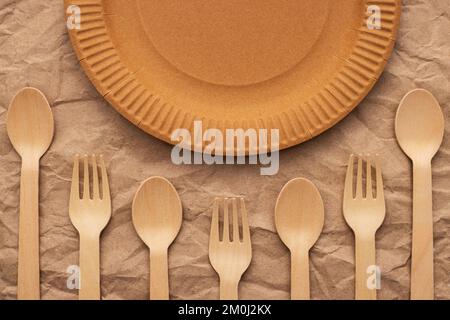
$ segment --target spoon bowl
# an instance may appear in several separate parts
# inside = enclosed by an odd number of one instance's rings
[[[398,142],[401,148],[410,159],[417,160],[431,160],[438,150],[442,142],[444,134],[444,117],[441,108],[439,104],[432,94],[428,91],[423,89],[416,89],[407,94],[401,102],[396,115],[395,129]]]
[[[149,248],[159,247],[163,249],[169,247],[176,237],[181,227],[182,219],[182,208],[180,199],[174,187],[167,179],[160,177],[152,177],[145,181],[140,187],[134,199],[132,207],[132,215],[133,223],[137,232],[140,237]]]
[[[300,246],[309,249],[315,244],[321,234],[324,222],[324,208],[322,199],[320,194],[316,187],[308,180],[300,178],[291,181],[285,185],[280,194],[276,203],[275,216],[276,229],[281,239],[290,250],[294,249]]]
[[[9,108],[7,119],[7,132],[13,147],[22,158],[29,157],[36,157],[39,159],[48,149],[52,141],[54,133],[54,121],[51,109],[44,95],[38,89],[32,88],[24,88],[14,97]]]

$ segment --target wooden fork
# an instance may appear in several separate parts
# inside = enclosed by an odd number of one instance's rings
[[[228,198],[223,199],[216,199],[213,206],[213,210],[209,248],[209,257],[211,264],[218,274],[220,278],[220,300],[238,300],[238,285],[243,273],[245,272],[251,262],[252,254],[250,233],[247,214],[244,199]],[[223,233],[221,241],[219,234],[219,212],[221,204],[223,208]],[[230,238],[229,213],[230,204],[232,208],[232,238]],[[239,211],[241,216],[242,228],[242,233],[239,232]]]
[[[100,300],[100,256],[99,241],[101,232],[105,228],[111,217],[111,207],[110,192],[107,174],[103,156],[89,155],[83,155],[84,168],[83,193],[80,197],[79,183],[79,168],[80,156],[76,155],[74,161],[70,200],[69,213],[72,224],[78,230],[80,237],[80,277],[79,300]],[[92,195],[90,191],[89,170],[89,160],[91,160],[92,170]],[[99,166],[101,170],[101,176],[102,186],[100,194],[100,184],[98,172]]]
[[[369,156],[364,156],[366,163],[366,191],[363,196],[363,160],[362,156],[358,157],[351,155],[349,161],[346,178],[343,205],[344,218],[353,231],[355,236],[355,262],[356,266],[355,283],[355,296],[357,300],[376,300],[376,295],[377,283],[370,280],[378,281],[378,274],[379,270],[376,266],[375,249],[375,236],[376,232],[383,222],[385,217],[385,205],[382,176],[380,165],[378,159],[374,159]],[[354,163],[356,158],[358,160],[356,182],[356,193],[354,197],[353,193],[354,187],[353,181],[354,173]],[[372,162],[375,162],[376,194],[373,194],[372,173]]]

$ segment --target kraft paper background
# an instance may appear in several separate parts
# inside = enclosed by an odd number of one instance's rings
[[[8,106],[15,93],[25,86],[35,86],[44,92],[52,106],[56,125],[55,140],[41,162],[40,219],[41,294],[43,299],[77,299],[77,291],[66,288],[67,268],[78,263],[78,236],[69,219],[68,206],[73,154],[78,153],[102,153],[106,158],[112,192],[113,216],[101,239],[101,267],[102,295],[104,299],[147,299],[149,287],[149,259],[147,249],[135,233],[131,220],[131,201],[140,183],[151,175],[162,175],[170,179],[180,194],[184,209],[184,222],[180,233],[170,250],[170,293],[172,299],[218,299],[219,281],[208,260],[208,247],[211,207],[215,196],[245,196],[250,219],[253,248],[253,260],[240,285],[240,299],[288,299],[290,287],[290,255],[275,232],[273,216],[276,198],[283,185],[294,177],[310,178],[318,187],[325,202],[326,218],[323,234],[311,252],[311,295],[313,299],[354,299],[354,247],[353,234],[344,221],[342,213],[342,197],[347,161],[350,153],[378,153],[382,158],[387,210],[385,223],[377,234],[377,261],[382,271],[381,299],[409,299],[411,236],[411,163],[399,148],[394,135],[394,118],[400,99],[410,90],[420,86],[432,91],[440,102],[447,120],[450,112],[450,2],[446,0],[405,0],[397,45],[382,78],[361,105],[335,127],[310,142],[281,152],[279,175],[271,177],[259,176],[259,166],[174,166],[170,160],[171,146],[145,134],[119,115],[94,89],[78,63],[66,32],[62,0],[0,0],[0,299],[16,299],[20,158],[13,149],[6,134],[5,118]],[[450,299],[450,141],[448,135],[450,123],[447,123],[443,145],[433,162],[433,182],[435,258],[435,294],[438,299]]]

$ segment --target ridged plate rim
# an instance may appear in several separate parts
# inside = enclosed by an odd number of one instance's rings
[[[144,131],[170,144],[176,144],[170,138],[176,128],[185,128],[192,129],[194,120],[202,120],[205,130],[211,127],[221,129],[230,128],[241,128],[246,129],[252,127],[249,121],[244,120],[222,123],[216,119],[204,118],[190,112],[182,106],[172,105],[144,87],[122,61],[109,36],[106,24],[103,18],[103,0],[64,0],[65,9],[72,4],[80,7],[82,21],[87,22],[90,26],[81,30],[69,30],[70,38],[79,61],[88,77],[102,96],[123,116]],[[322,88],[318,94],[312,97],[301,106],[297,105],[275,116],[258,119],[258,128],[278,128],[280,132],[280,150],[300,144],[317,136],[335,125],[352,111],[369,93],[381,75],[393,50],[400,21],[401,9],[401,0],[362,0],[367,8],[372,5],[383,7],[382,22],[383,28],[380,30],[367,28],[365,18],[361,25],[351,55],[347,58],[343,68]],[[110,62],[106,70],[100,70],[109,75],[105,78],[99,77],[98,64],[108,58]],[[260,149],[248,150],[246,145],[246,154],[257,154]],[[158,123],[157,119],[166,119]]]

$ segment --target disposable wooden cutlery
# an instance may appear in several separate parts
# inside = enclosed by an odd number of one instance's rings
[[[101,233],[108,223],[111,216],[111,204],[109,182],[103,156],[89,155],[82,156],[83,164],[83,186],[82,195],[80,195],[80,156],[76,155],[74,160],[73,173],[70,196],[69,213],[71,221],[74,226],[78,231],[80,238],[80,279],[79,300],[99,300],[101,296],[100,285],[100,237]],[[90,185],[90,172],[92,169],[92,188]],[[100,166],[101,176],[99,177],[99,168]],[[91,169],[88,167],[91,162]]]
[[[182,206],[177,191],[167,179],[160,177],[152,177],[145,181],[140,187],[135,196],[132,207],[132,218],[134,226],[139,236],[148,247],[150,251],[150,299],[155,300],[169,300],[168,255],[168,249],[178,234],[182,223]]]
[[[432,203],[432,179],[431,160],[437,152],[442,142],[444,133],[444,117],[438,102],[430,92],[422,89],[418,89],[410,92],[403,98],[397,112],[395,127],[398,143],[407,156],[412,160],[413,166],[413,216],[411,274],[411,299],[434,299],[433,252],[433,226]]]
[[[385,215],[385,203],[382,176],[381,169],[378,158],[373,158],[369,156],[363,156],[366,163],[366,174],[365,178],[366,184],[365,193],[363,193],[363,158],[351,155],[349,161],[345,182],[343,205],[344,216],[347,223],[354,232],[355,240],[355,296],[357,300],[376,300],[377,278],[376,273],[374,279],[375,283],[370,282],[369,275],[374,272],[379,272],[376,268],[376,263],[375,234],[384,221]],[[354,186],[354,163],[357,159],[356,189]],[[375,184],[373,183],[372,170],[372,164],[375,164]]]
[[[243,274],[250,265],[252,254],[249,224],[244,199],[228,198],[223,199],[222,198],[214,200],[211,228],[209,247],[209,257],[211,264],[220,277],[220,300],[238,300],[238,285]],[[222,207],[223,213],[223,220],[222,235],[220,235],[219,226],[219,212]],[[230,232],[230,218],[231,220],[231,235]],[[242,232],[239,232],[240,225]]]
[[[18,299],[40,299],[39,260],[39,165],[40,159],[47,150],[52,142],[54,131],[54,122],[51,109],[44,95],[38,90],[34,88],[25,88],[15,96],[9,108],[7,119],[7,132],[13,146],[22,159],[22,164],[20,186],[19,240],[18,265]]]
[[[275,222],[277,231],[281,239],[291,252],[291,299],[296,300],[310,300],[309,262],[309,252],[318,239],[322,231],[324,223],[324,207],[321,195],[313,183],[305,179],[299,178],[289,181],[283,188],[277,200],[275,212]]]

